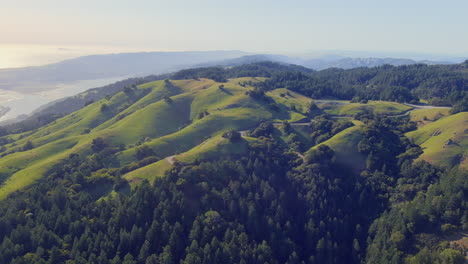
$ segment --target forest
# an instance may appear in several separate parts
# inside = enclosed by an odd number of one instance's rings
[[[351,100],[357,98],[369,100],[379,100],[416,103],[422,99],[434,105],[455,105],[459,112],[467,110],[468,92],[468,60],[463,63],[455,65],[425,65],[421,64],[400,66],[385,65],[380,67],[366,68],[365,67],[346,70],[334,68],[318,71],[314,71],[298,66],[290,66],[269,62],[262,62],[228,68],[215,67],[184,70],[174,74],[172,78],[177,79],[200,78],[208,78],[220,81],[224,81],[229,78],[249,76],[268,77],[268,81],[257,83],[258,88],[265,91],[277,88],[285,88],[298,92],[315,99],[334,99]]]
[[[250,144],[248,153],[241,157],[233,156],[190,164],[178,164],[163,177],[157,179],[152,186],[146,181],[131,190],[119,170],[106,171],[114,150],[101,140],[94,140],[91,148],[94,154],[87,156],[73,154],[49,171],[46,178],[0,203],[0,263],[291,263],[464,263],[463,253],[446,243],[433,245],[428,237],[442,233],[453,234],[468,228],[467,200],[468,176],[466,172],[442,170],[423,161],[412,163],[421,150],[402,134],[413,127],[407,119],[395,119],[366,114],[356,117],[365,124],[362,130],[365,135],[359,144],[359,152],[366,157],[366,168],[359,175],[336,161],[334,151],[325,145],[321,145],[302,160],[289,148],[279,144],[267,125],[261,125],[252,132],[252,136],[262,138],[257,144]],[[342,126],[320,116],[319,128],[325,133],[335,134]],[[116,196],[100,198],[95,194],[97,185],[108,186],[117,191]],[[140,159],[148,158],[149,153],[140,155]]]

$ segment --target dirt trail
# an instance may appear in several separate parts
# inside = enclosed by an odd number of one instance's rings
[[[177,155],[172,155],[174,156],[170,156],[165,158],[168,163],[172,165],[175,163],[176,159],[175,156]]]
[[[293,152],[298,156],[305,162],[306,160],[305,156],[301,153],[299,152]]]
[[[405,105],[412,107],[416,109],[451,109],[451,107],[438,106],[426,105],[417,105],[406,103],[402,103]]]

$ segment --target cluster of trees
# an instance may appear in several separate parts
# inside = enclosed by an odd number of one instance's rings
[[[225,138],[229,139],[231,142],[235,142],[240,140],[241,139],[241,135],[240,132],[233,130],[223,133],[222,137]]]
[[[312,70],[301,66],[281,64],[267,61],[263,62],[259,62],[232,67],[211,67],[197,68],[182,70],[172,75],[171,78],[176,80],[183,79],[194,79],[205,78],[212,79],[218,82],[226,82],[228,78],[251,77],[272,77],[273,75],[281,72],[290,71],[306,73],[311,73],[314,71]]]
[[[296,263],[303,261],[318,262],[329,260],[339,262],[345,259],[349,242],[337,230],[330,233],[325,229],[338,226],[342,220],[340,210],[331,209],[325,201],[319,204],[306,202],[303,197],[296,194],[299,188],[304,188],[302,181],[315,177],[317,182],[309,182],[312,187],[329,186],[330,192],[345,197],[331,182],[310,169],[291,174],[291,169],[297,165],[291,155],[284,155],[279,147],[272,145],[254,147],[246,157],[236,160],[215,161],[176,168],[165,177],[156,181],[153,188],[146,181],[127,196],[118,194],[114,199],[95,201],[87,190],[90,175],[94,175],[102,169],[99,162],[83,161],[76,155],[71,156],[65,163],[51,171],[48,178],[26,192],[16,195],[1,203],[0,230],[0,262],[5,263],[61,263],[72,259],[77,263]],[[97,139],[93,145],[96,152],[104,152],[105,146]],[[305,212],[314,212],[315,219],[305,218]],[[310,242],[309,247],[304,248],[305,241]],[[334,203],[337,208],[343,207],[340,203]],[[312,255],[315,251],[321,253],[316,257]]]
[[[346,70],[334,68],[318,71],[309,70],[300,66],[279,64],[271,62],[260,62],[228,68],[218,67],[197,68],[185,70],[175,73],[172,77],[176,79],[186,79],[209,78],[224,83],[228,78],[245,77],[267,77],[271,79],[256,84],[260,89],[267,90],[278,88],[287,88],[314,98],[332,98],[349,100],[359,98],[359,101],[365,102],[369,100],[380,100],[404,102],[416,102],[420,99],[430,100],[431,104],[444,105],[457,105],[460,111],[466,111],[468,83],[466,63],[457,65],[426,65],[422,64],[399,66],[386,65],[372,68],[358,68]]]
[[[468,228],[468,214],[467,191],[468,173],[465,171],[455,170],[447,172],[443,172],[422,161],[414,165],[404,164],[401,178],[396,186],[392,204],[399,206],[393,206],[371,225],[367,255],[367,259],[372,263],[401,263],[405,261],[409,263],[465,263],[464,255],[468,252],[466,247],[455,245],[450,246],[448,241],[439,241],[438,236],[451,236],[465,232]]]
[[[321,115],[314,118],[310,124],[310,128],[311,132],[310,136],[313,143],[315,145],[319,144],[327,140],[338,133],[349,127],[353,126],[352,122],[345,120],[334,121],[327,115]]]
[[[362,100],[380,100],[404,102],[415,102],[421,99],[431,100],[432,104],[449,105],[454,105],[466,99],[468,79],[459,68],[463,68],[463,65],[453,66],[430,66],[426,65],[392,66],[386,65],[372,68],[360,68],[345,70],[332,68],[308,74],[297,72],[284,72],[276,74],[265,82],[257,84],[264,89],[285,88],[299,92],[314,98],[331,98],[351,100],[356,97]]]
[[[417,149],[402,134],[408,126],[401,120],[362,115],[365,136],[358,149],[368,160],[366,168],[361,174],[356,174],[335,160],[333,150],[324,145],[309,153],[304,162],[271,138],[272,125],[265,122],[250,134],[266,139],[261,143],[252,144],[248,154],[238,157],[200,162],[190,165],[178,164],[165,176],[156,180],[152,187],[147,181],[130,190],[117,169],[111,169],[113,148],[100,139],[94,140],[91,146],[93,154],[86,156],[73,155],[50,171],[46,179],[22,192],[18,192],[0,203],[0,263],[108,263],[362,263],[399,263],[412,252],[419,233],[434,232],[434,227],[442,233],[468,229],[466,210],[467,176],[456,172],[447,173],[426,163],[411,164]],[[456,263],[461,253],[447,245],[440,245],[435,249],[428,246],[409,259],[414,263],[422,263],[429,258],[442,263]],[[152,153],[142,147],[137,154],[143,161],[153,158]],[[224,136],[234,139],[240,137],[239,133],[230,132]],[[113,196],[97,199],[112,190],[117,193]],[[317,129],[329,124],[325,118]]]

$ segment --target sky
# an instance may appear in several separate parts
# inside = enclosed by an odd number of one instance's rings
[[[341,1],[335,0],[195,0],[82,0],[78,1],[64,0],[0,0],[0,61],[3,53],[4,65],[9,53],[11,58],[32,51],[34,47],[54,47],[52,51],[74,56],[89,53],[123,51],[241,50],[253,52],[289,54],[328,50],[411,52],[462,55],[468,55],[468,1],[464,0],[345,0]]]

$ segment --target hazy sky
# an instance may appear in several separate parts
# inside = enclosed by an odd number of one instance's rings
[[[164,1],[146,0],[0,0],[0,44],[29,44],[100,47],[111,46],[134,50],[227,50],[232,49],[259,52],[305,52],[317,50],[335,50],[406,51],[429,53],[468,54],[468,0],[460,0],[318,0],[200,0],[188,1],[170,0]]]

